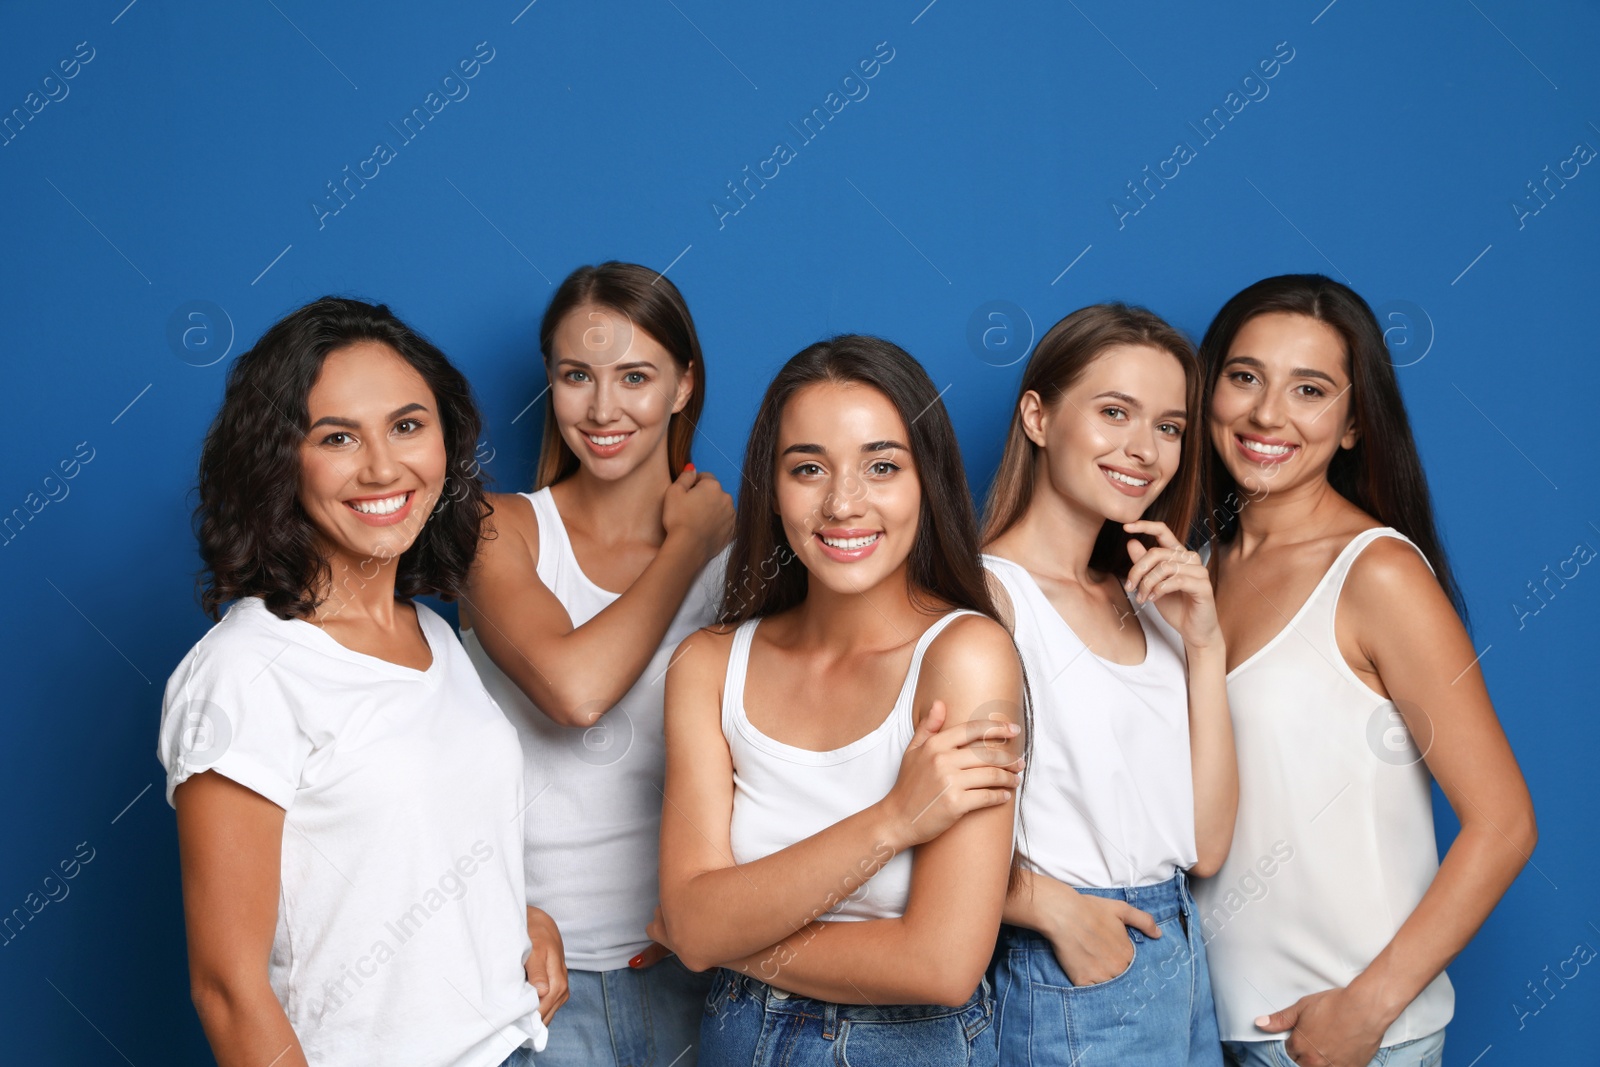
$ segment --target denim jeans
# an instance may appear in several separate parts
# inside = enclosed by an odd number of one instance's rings
[[[989,982],[985,978],[966,1004],[959,1008],[937,1005],[848,1005],[816,1000],[778,990],[755,978],[719,968],[701,1023],[701,1067],[996,1067],[997,1057],[990,1025],[993,1007]]]
[[[1368,1067],[1441,1067],[1446,1032],[1442,1029],[1432,1035],[1380,1048]],[[1295,1067],[1294,1062],[1287,1054],[1284,1040],[1266,1040],[1262,1041],[1227,1041],[1223,1046],[1227,1062],[1232,1067]]]
[[[996,1030],[1001,1062],[1008,1067],[1221,1067],[1222,1057],[1201,927],[1182,871],[1169,880],[1152,886],[1112,889],[1084,888],[1079,893],[1123,900],[1152,915],[1163,935],[1156,940],[1131,927],[1126,930],[1135,950],[1130,965],[1120,974],[1102,983],[1075,987],[1059,965],[1049,940],[1034,931],[1004,925],[991,969],[996,998]]]
[[[550,1023],[548,1041],[543,1053],[523,1048],[505,1064],[510,1067],[695,1067],[700,1025],[712,974],[689,972],[675,956],[668,956],[645,970],[625,967],[607,971],[569,971],[569,998]]]

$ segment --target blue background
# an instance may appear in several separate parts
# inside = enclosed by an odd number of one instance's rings
[[[0,574],[9,590],[0,800],[0,914],[9,914],[83,841],[95,858],[0,951],[0,1016],[7,1063],[202,1064],[210,1059],[188,998],[175,834],[154,752],[162,681],[207,626],[192,597],[191,477],[229,360],[292,307],[330,291],[381,299],[433,338],[470,374],[485,404],[497,484],[522,489],[531,478],[544,380],[535,329],[553,283],[577,265],[617,257],[668,270],[697,313],[711,386],[696,460],[732,486],[759,391],[785,357],[831,331],[880,332],[920,357],[946,394],[976,487],[993,471],[1026,345],[1065,312],[1112,297],[1145,303],[1198,336],[1223,299],[1263,275],[1311,269],[1347,280],[1382,312],[1495,702],[1531,784],[1543,832],[1536,856],[1451,972],[1459,995],[1446,1062],[1489,1066],[1590,1058],[1600,985],[1591,965],[1535,1001],[1529,993],[1582,943],[1600,947],[1596,893],[1595,568],[1530,592],[1581,546],[1600,550],[1593,439],[1594,336],[1600,165],[1585,165],[1539,209],[1524,185],[1600,139],[1594,4],[1308,2],[980,4],[959,0],[751,7],[705,0],[408,4],[97,2],[9,7],[0,17],[0,114],[10,114],[84,40],[94,56],[0,147],[6,407],[0,516],[43,496],[46,475],[85,441],[94,458],[0,548]],[[408,145],[391,129],[482,41],[495,56]],[[894,55],[810,144],[791,129],[882,42]],[[1282,41],[1294,55],[1209,144],[1192,130]],[[1120,227],[1114,203],[1183,139],[1197,155]],[[399,151],[335,216],[310,206],[382,139]],[[736,215],[726,187],[783,140],[798,152]],[[1437,803],[1442,843],[1457,824]]]

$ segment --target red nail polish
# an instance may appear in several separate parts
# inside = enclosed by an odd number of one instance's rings
[[[643,951],[628,961],[631,968],[637,968],[641,966],[643,962],[644,956]]]
[[[691,471],[696,469],[694,464],[691,462],[685,464],[684,470]]]

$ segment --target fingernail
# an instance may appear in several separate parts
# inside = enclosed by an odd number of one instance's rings
[[[1269,1016],[1261,1016],[1254,1019],[1254,1024],[1258,1027],[1263,1028],[1269,1024]]]
[[[1020,733],[1020,726],[1013,722],[1007,724],[1007,732],[1013,735]]]
[[[641,966],[645,955],[641,952],[628,961],[631,968],[637,968]]]
[[[691,471],[696,469],[694,464],[691,462],[685,464],[684,471]]]

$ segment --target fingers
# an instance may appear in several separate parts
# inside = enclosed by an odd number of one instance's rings
[[[1021,729],[1017,724],[998,717],[969,720],[947,729],[942,729],[934,742],[938,748],[957,749],[968,747],[998,747],[1017,736]],[[934,707],[943,710],[942,702],[935,700]],[[932,718],[933,712],[931,708],[926,720]]]
[[[630,967],[638,969],[648,968],[672,953],[664,945],[656,941],[652,941],[644,950],[632,958],[629,962]]]
[[[946,715],[946,706],[941,700],[935,700],[916,729],[908,748],[913,749],[921,748],[942,728]]]
[[[1158,939],[1162,936],[1159,926],[1150,914],[1142,910],[1126,904],[1121,913],[1120,917],[1125,926],[1131,927],[1153,939]]]
[[[1144,553],[1132,566],[1124,583],[1124,589],[1142,603],[1153,599],[1157,596],[1181,590],[1198,591],[1198,582],[1203,575],[1209,588],[1209,577],[1197,554],[1182,548],[1163,548]]]
[[[1260,1029],[1270,1033],[1278,1033],[1292,1030],[1298,1017],[1299,1007],[1299,1001],[1295,1005],[1277,1012],[1262,1016],[1254,1020],[1256,1026]]]
[[[1123,524],[1124,530],[1134,533],[1141,533],[1155,536],[1160,547],[1180,549],[1184,547],[1173,534],[1169,527],[1165,523],[1152,520],[1138,520],[1133,522]]]

